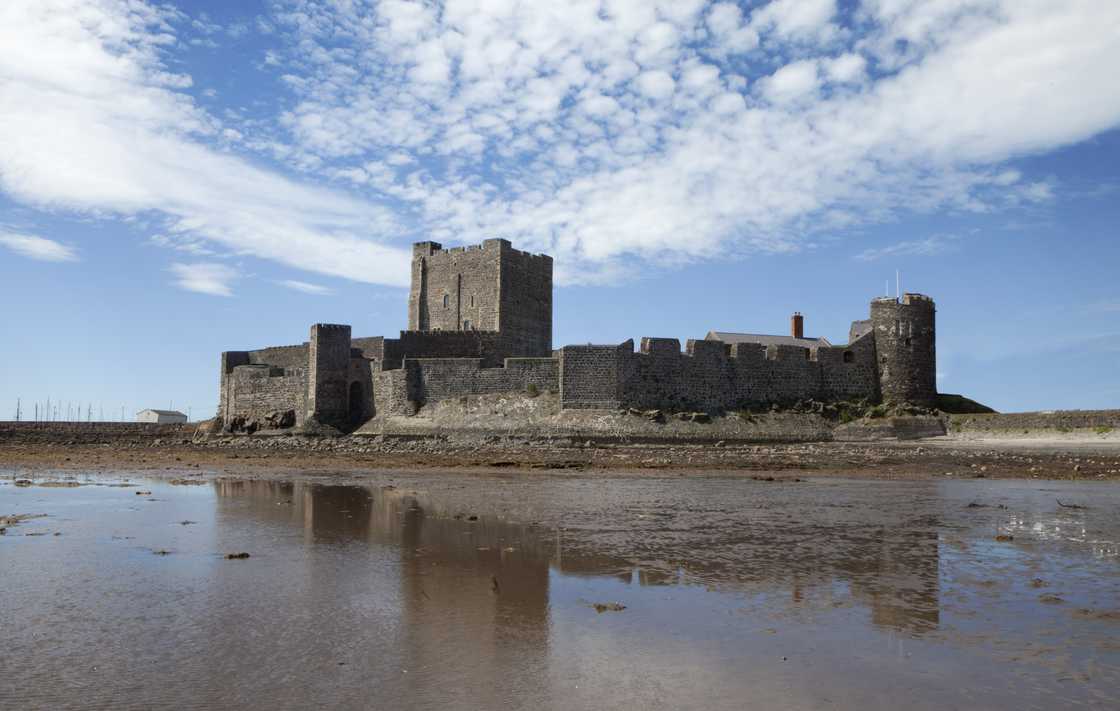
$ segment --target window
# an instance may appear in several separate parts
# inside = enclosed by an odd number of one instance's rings
[[[843,363],[850,363],[854,362],[854,353],[849,350],[843,352]]]
[[[905,344],[908,348],[912,346],[912,339],[908,337],[908,338],[905,339]]]
[[[445,294],[443,297],[443,305],[444,309],[449,308],[449,295]]]
[[[471,295],[470,298],[470,306],[473,307],[475,306],[475,299],[474,295]]]
[[[463,329],[466,330],[470,330],[471,326],[471,322],[468,320],[464,320],[463,325]]]

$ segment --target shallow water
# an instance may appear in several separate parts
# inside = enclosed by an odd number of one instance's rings
[[[822,479],[764,482],[741,478],[537,477],[431,477],[403,474],[365,484],[217,480],[189,487],[156,480],[90,476],[72,489],[0,482],[0,514],[48,514],[10,526],[0,540],[0,708],[521,708],[546,709],[641,708],[942,709],[1120,708],[1120,484],[993,481],[895,482]],[[617,603],[626,609],[597,612],[594,603]],[[244,550],[247,561],[224,557]]]

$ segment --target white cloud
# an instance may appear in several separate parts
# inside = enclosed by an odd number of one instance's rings
[[[875,261],[883,258],[892,257],[921,256],[933,256],[955,251],[959,248],[958,237],[954,236],[936,235],[921,240],[905,241],[881,248],[870,248],[856,255],[855,259],[862,261]]]
[[[232,296],[232,282],[238,278],[238,273],[234,268],[220,263],[206,262],[197,263],[174,263],[168,268],[175,276],[175,284],[185,290],[211,295],[227,297]]]
[[[643,73],[637,79],[639,87],[642,93],[647,96],[654,99],[665,99],[673,95],[675,87],[675,83],[671,75],[664,71],[658,70]]]
[[[281,285],[293,290],[312,295],[329,295],[333,293],[331,289],[327,287],[302,281],[294,280],[284,280],[279,282]]]
[[[770,100],[776,103],[785,103],[814,96],[820,87],[819,73],[816,61],[810,60],[801,60],[783,66],[763,82],[765,96]]]
[[[34,235],[0,231],[0,246],[4,246],[17,254],[34,260],[55,262],[78,261],[78,255],[73,249],[53,240]]]
[[[285,111],[253,122],[207,114],[182,90],[193,78],[171,73],[177,19],[140,2],[21,0],[0,5],[0,106],[0,136],[0,187],[22,202],[105,215],[161,211],[170,245],[199,241],[324,274],[392,285],[408,279],[406,243],[419,234],[447,242],[475,242],[498,234],[557,257],[558,280],[614,279],[646,264],[673,264],[725,254],[795,250],[816,230],[889,219],[908,211],[1009,209],[1061,196],[1053,182],[1019,174],[1009,160],[1075,143],[1120,124],[1120,87],[1111,74],[1120,61],[1120,4],[1106,0],[868,0],[841,14],[833,0],[775,0],[745,15],[739,3],[668,0],[545,3],[280,0],[268,23],[274,42],[258,69],[275,73]],[[233,150],[253,150],[302,174],[301,182],[240,157]],[[80,7],[88,21],[70,24],[64,11]]]
[[[203,239],[197,236],[188,234],[176,234],[172,235],[160,234],[154,234],[149,237],[148,242],[155,246],[171,249],[197,256],[210,256],[216,254],[215,250],[208,247],[208,243]]]
[[[860,55],[853,53],[846,53],[824,63],[824,70],[830,79],[837,82],[847,83],[858,82],[864,79],[866,74],[866,60]]]
[[[126,4],[103,0],[11,0],[0,5],[0,136],[0,187],[16,199],[33,205],[124,216],[153,210],[166,216],[166,233],[198,236],[240,252],[317,272],[377,283],[398,284],[407,279],[408,252],[377,241],[378,236],[399,232],[399,225],[386,209],[335,192],[303,184],[206,145],[223,127],[175,88],[190,86],[190,77],[168,73],[160,59],[161,48],[173,42],[167,12],[136,1]],[[223,135],[235,140],[240,134],[228,131]]]
[[[759,43],[758,35],[744,20],[739,7],[733,3],[727,2],[721,2],[713,5],[708,15],[706,23],[709,30],[712,34],[714,42],[714,54],[719,55],[745,53],[757,47]]]
[[[827,35],[832,27],[831,22],[836,12],[836,0],[775,0],[761,7],[752,14],[752,25],[759,29],[770,29],[780,37],[804,38]]]
[[[398,5],[378,5],[383,24],[367,21],[359,4],[329,8],[294,0],[282,20],[300,43],[288,59],[308,81],[293,87],[297,100],[288,123],[300,159],[361,163],[375,156],[411,155],[416,169],[378,182],[377,190],[407,205],[435,238],[469,243],[497,233],[556,255],[559,279],[613,278],[633,256],[667,264],[735,251],[788,251],[818,227],[889,218],[899,210],[992,210],[1045,198],[1046,185],[1000,177],[1004,160],[1078,141],[1120,123],[1120,90],[1105,69],[1120,62],[1113,31],[1120,11],[1114,3],[975,0],[941,3],[938,12],[911,0],[869,0],[861,11],[860,36],[838,29],[835,2],[774,2],[756,9],[748,23],[736,5],[619,4],[600,14],[597,3],[494,5],[447,2],[441,14],[410,7],[416,18],[401,30]],[[728,35],[754,29],[766,35],[762,49],[745,39],[741,49],[768,54],[776,69],[741,75],[729,63]],[[450,60],[449,82],[437,89],[411,77],[426,44],[438,37]],[[867,76],[869,61],[887,68],[886,75]],[[828,50],[812,57],[812,43]]]

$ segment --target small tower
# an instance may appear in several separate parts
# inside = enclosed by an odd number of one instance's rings
[[[306,418],[328,424],[345,423],[349,410],[348,387],[351,346],[351,329],[350,325],[314,324],[310,330],[306,407]]]
[[[876,298],[871,303],[870,310],[876,348],[878,374],[883,402],[897,404],[906,403],[928,407],[936,405],[935,305],[931,297],[907,292],[901,300],[891,297]]]

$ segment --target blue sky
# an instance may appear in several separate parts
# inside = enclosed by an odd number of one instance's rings
[[[843,343],[848,325],[901,269],[904,288],[933,295],[939,306],[939,386],[1006,410],[1120,407],[1120,287],[1116,286],[1120,213],[1120,5],[1110,0],[860,0],[529,2],[142,2],[138,0],[10,0],[0,5],[0,291],[4,299],[0,418],[48,399],[92,406],[95,417],[172,404],[200,418],[215,411],[219,351],[303,341],[312,322],[352,323],[356,335],[392,334],[405,326],[408,244],[428,237],[452,246],[498,236],[556,257],[555,343],[616,342],[643,336],[702,337],[709,329],[783,332],[793,309],[805,313],[807,331]]]

